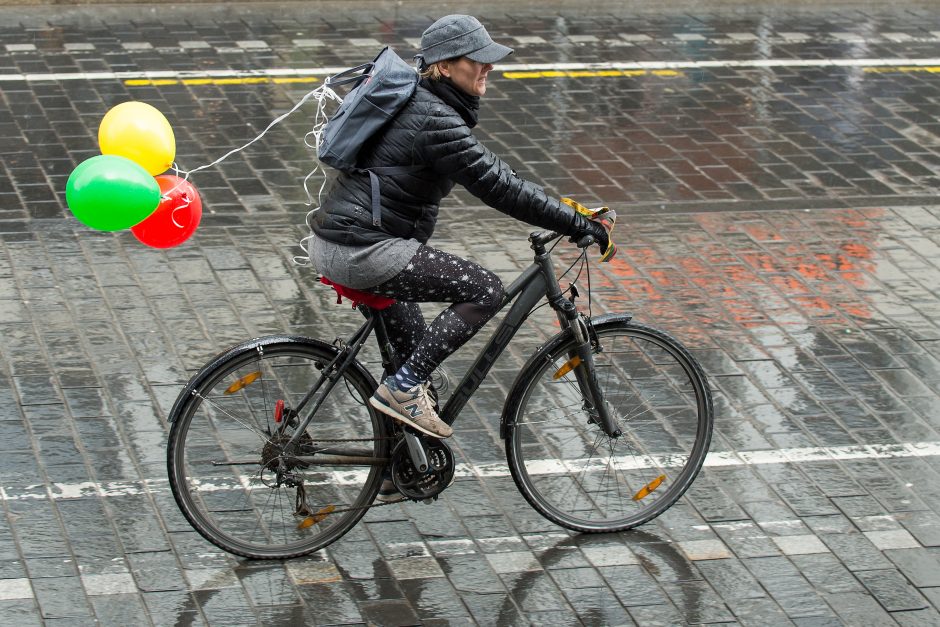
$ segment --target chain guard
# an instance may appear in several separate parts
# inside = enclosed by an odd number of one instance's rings
[[[428,473],[422,474],[416,470],[410,456],[406,443],[402,440],[397,445],[392,455],[391,468],[391,478],[399,492],[407,498],[418,501],[436,498],[452,481],[455,469],[454,456],[448,445],[441,440],[428,438],[422,440],[428,461]]]

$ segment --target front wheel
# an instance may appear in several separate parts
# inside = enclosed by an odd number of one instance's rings
[[[200,371],[182,392],[170,415],[172,424],[168,441],[168,467],[171,490],[183,514],[196,530],[215,545],[234,554],[257,559],[290,558],[315,551],[338,539],[356,524],[374,500],[388,456],[387,422],[366,403],[376,384],[370,375],[355,361],[345,368],[320,404],[309,425],[291,448],[285,448],[315,400],[303,401],[339,351],[328,344],[304,338],[275,337],[253,340],[225,352]]]
[[[576,342],[570,334],[558,336],[531,358],[519,375],[508,397],[504,416],[508,465],[516,484],[529,503],[549,520],[578,532],[607,532],[624,530],[643,524],[667,510],[690,486],[705,460],[712,432],[713,410],[709,387],[701,367],[683,346],[662,331],[632,323],[622,316],[595,321],[596,339],[593,354],[598,385],[622,435],[609,438],[587,412],[584,397],[573,371],[565,366],[576,349]]]

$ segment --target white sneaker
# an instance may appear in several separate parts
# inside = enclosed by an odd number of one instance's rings
[[[393,390],[383,382],[369,400],[370,405],[389,416],[427,435],[438,438],[446,438],[452,436],[453,430],[449,425],[441,420],[433,408],[433,404],[428,395],[426,387],[420,384],[406,391]]]

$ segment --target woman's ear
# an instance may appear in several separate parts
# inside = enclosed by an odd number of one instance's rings
[[[450,60],[444,60],[438,62],[438,67],[441,75],[445,77],[450,78],[451,74],[450,64]]]

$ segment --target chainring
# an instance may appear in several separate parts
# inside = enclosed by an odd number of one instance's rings
[[[415,468],[404,441],[400,441],[392,455],[391,470],[391,478],[399,492],[408,499],[417,500],[433,499],[452,483],[455,469],[454,456],[448,445],[441,440],[428,438],[422,440],[428,461],[428,472],[423,474]]]

